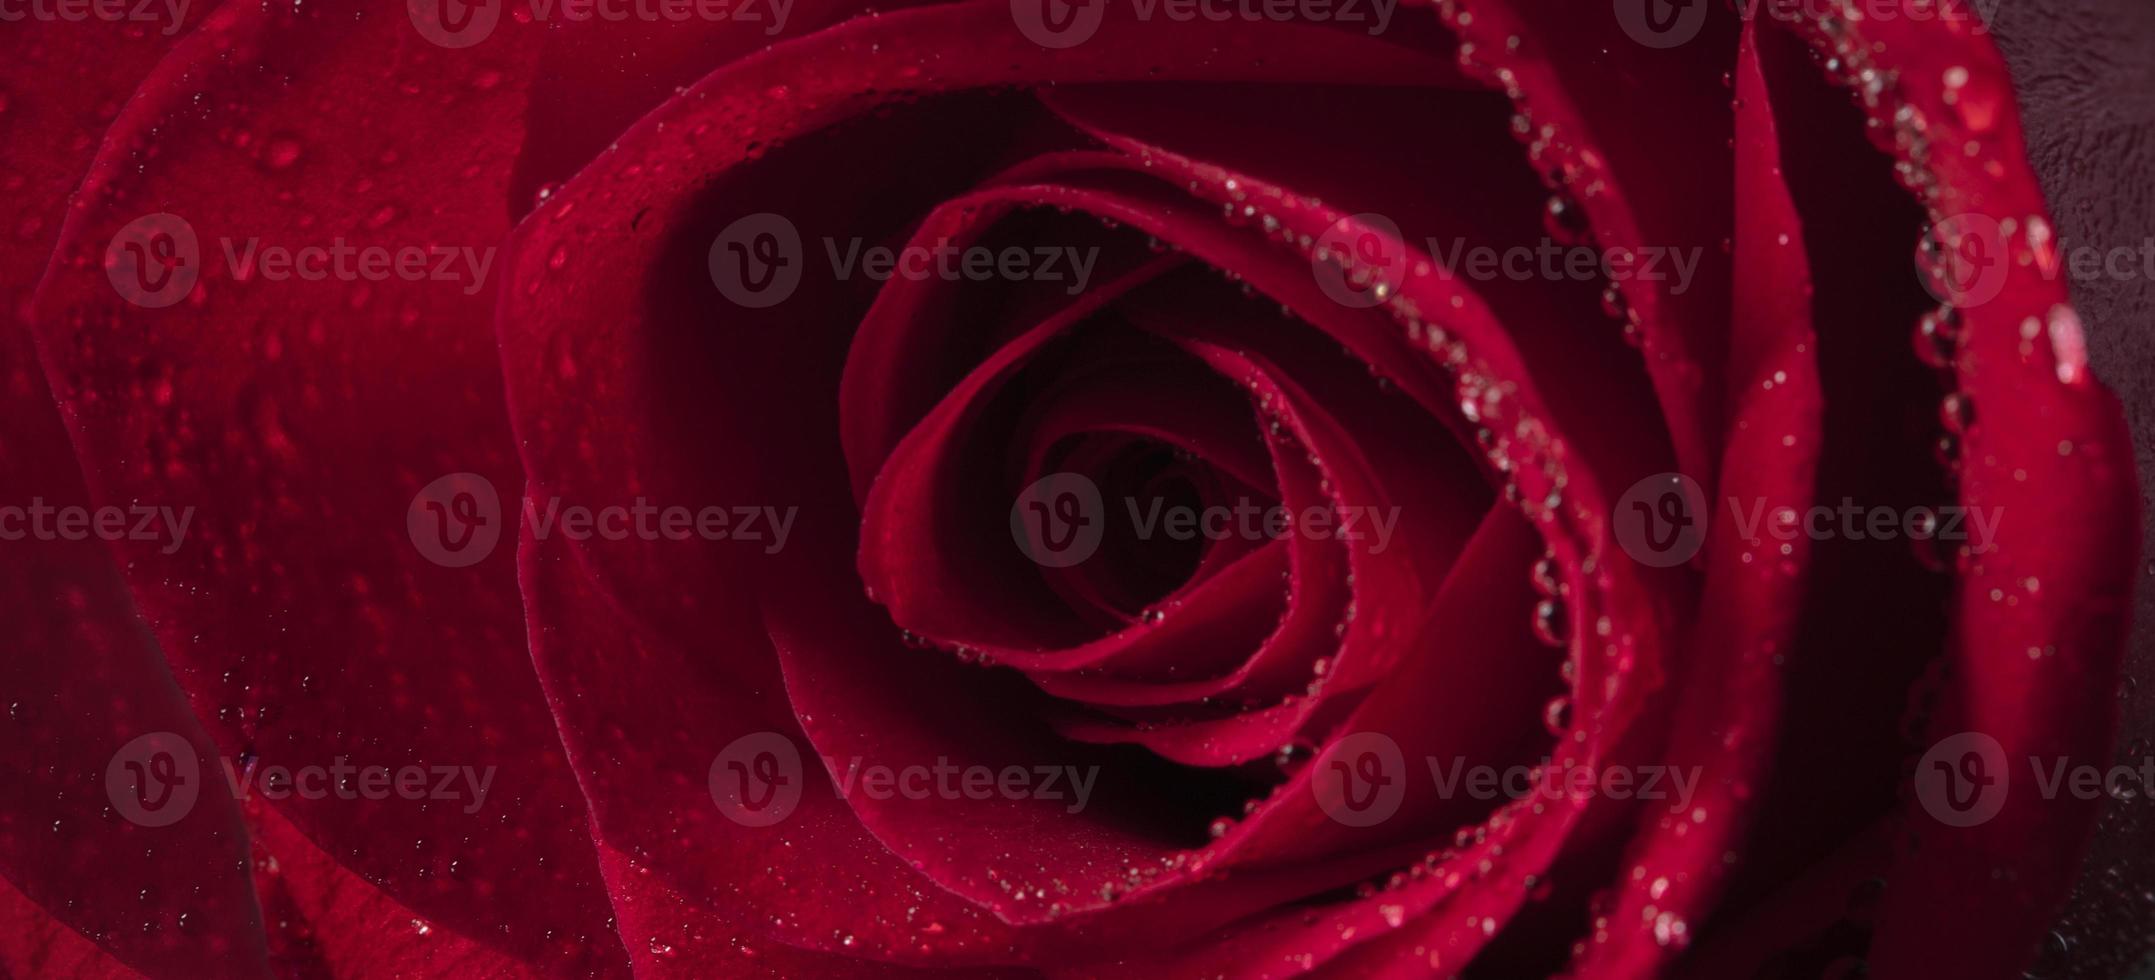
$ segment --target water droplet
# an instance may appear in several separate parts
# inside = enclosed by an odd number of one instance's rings
[[[1973,399],[1964,393],[1955,392],[1947,394],[1941,401],[1940,408],[1940,423],[1949,433],[1962,434],[1973,424],[1975,417],[1975,408]]]
[[[2087,356],[2083,326],[2072,306],[2059,304],[2052,307],[2048,316],[2048,329],[2055,362],[2056,377],[2062,384],[2073,385],[2085,380]]]
[[[1943,466],[1950,470],[1957,470],[1961,462],[1961,440],[1958,435],[1950,432],[1939,435],[1933,447],[1934,458]]]
[[[1576,245],[1584,243],[1589,236],[1591,228],[1583,208],[1574,200],[1567,195],[1559,193],[1550,196],[1544,206],[1544,225],[1550,236],[1565,245]]]
[[[1654,919],[1653,934],[1657,943],[1663,946],[1682,946],[1687,944],[1688,927],[1684,920],[1673,913],[1663,912]]]
[[[1572,706],[1570,698],[1563,696],[1557,696],[1549,701],[1544,707],[1543,720],[1546,729],[1553,735],[1562,736],[1570,729]]]
[[[1555,598],[1546,598],[1535,604],[1533,618],[1533,627],[1536,637],[1545,644],[1554,647],[1565,646],[1568,641],[1568,628],[1564,604]]]
[[[2000,84],[1987,73],[1973,74],[1963,66],[1953,66],[1944,71],[1942,99],[1953,111],[1954,117],[1969,131],[1976,134],[1987,133],[1996,126],[2002,100]]]
[[[2027,969],[2025,976],[2032,978],[2049,978],[2066,975],[2072,955],[2072,941],[2061,932],[2053,931],[2046,935],[2037,952],[2036,962]]]
[[[1960,547],[1958,542],[1938,538],[1935,534],[1936,521],[1934,516],[1928,523],[1929,530],[1911,527],[1908,541],[1911,552],[1921,566],[1932,572],[1946,572],[1957,568],[1960,558]],[[1923,524],[1924,520],[1920,513],[1911,519],[1913,524]]]
[[[1558,595],[1562,588],[1561,573],[1556,557],[1552,554],[1545,554],[1532,566],[1531,577],[1534,586],[1539,594],[1545,597],[1553,597]]]
[[[1917,356],[1927,365],[1942,369],[1952,367],[1958,350],[1960,324],[1958,312],[1950,307],[1941,307],[1925,313],[1919,320],[1915,331],[1914,346]]]
[[[271,170],[285,170],[296,164],[302,155],[303,149],[301,144],[297,139],[287,136],[277,136],[270,139],[264,149],[262,159],[264,165]]]

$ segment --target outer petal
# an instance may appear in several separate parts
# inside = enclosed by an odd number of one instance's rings
[[[1879,67],[1897,70],[1902,87],[1879,98],[1876,115],[1913,114],[1920,138],[1895,140],[1938,221],[1973,212],[1997,221],[2006,260],[1995,299],[1960,298],[1963,345],[1955,364],[1959,392],[1982,411],[1961,448],[1961,500],[1974,511],[2001,514],[1993,547],[1965,562],[1955,609],[1955,645],[1926,735],[1940,742],[1966,731],[1993,738],[2011,766],[2107,763],[2130,587],[2137,560],[2138,500],[2129,436],[2114,398],[2088,372],[2082,326],[2053,270],[2058,260],[2041,193],[2026,163],[2018,119],[2009,99],[2006,66],[1985,35],[1952,31],[1978,22],[1967,8],[1943,22],[1853,25],[1843,44],[1870,43]],[[1880,971],[1948,970],[1976,976],[2026,962],[2074,879],[2095,817],[2095,801],[2016,784],[1990,820],[1959,828],[1910,814],[1914,848],[1895,863],[1872,958]],[[1925,152],[1973,140],[1983,152]],[[1925,773],[1918,771],[1916,796],[1925,797]]]
[[[484,275],[472,261],[459,281],[276,280],[248,248],[453,246],[486,256],[509,223],[505,192],[533,44],[515,24],[479,52],[432,48],[399,7],[351,10],[240,7],[221,13],[180,47],[123,113],[92,171],[35,308],[44,357],[96,498],[196,508],[183,548],[129,541],[123,548],[131,586],[225,758],[271,766],[448,766],[495,772],[488,806],[413,800],[294,799],[278,807],[306,836],[436,928],[454,931],[538,972],[603,973],[623,969],[577,793],[530,669],[509,557],[458,570],[431,562],[407,528],[416,492],[443,473],[478,472],[512,495],[519,484],[501,400]],[[177,305],[146,310],[125,300],[105,267],[108,245],[136,217],[160,212],[176,214],[198,233],[197,282]]]
[[[216,756],[133,604],[110,551],[99,542],[23,537],[0,542],[0,619],[9,624],[0,656],[0,841],[0,973],[18,976],[263,975],[268,971],[261,916],[244,869],[245,832],[216,765]],[[170,45],[202,18],[200,7],[186,23],[117,25],[96,21],[11,24],[0,30],[0,188],[12,205],[0,217],[0,507],[85,507],[91,504],[22,316],[103,129]],[[162,752],[186,790],[148,770]],[[121,808],[144,800],[164,802],[154,810]]]
[[[1668,424],[1681,470],[1714,473],[1710,434],[1725,411],[1710,378],[1718,376],[1727,341],[1722,319],[1727,307],[1727,257],[1716,245],[1728,235],[1726,210],[1711,203],[1728,199],[1730,125],[1716,84],[1733,61],[1733,20],[1710,3],[1675,8],[1694,37],[1675,46],[1643,43],[1627,16],[1649,5],[1507,3],[1453,0],[1443,8],[1466,43],[1460,58],[1514,98],[1537,170],[1550,178],[1559,209],[1583,209],[1592,233],[1603,246],[1700,248],[1699,288],[1677,290],[1673,282],[1634,277],[1619,284],[1630,329],[1635,329]]]

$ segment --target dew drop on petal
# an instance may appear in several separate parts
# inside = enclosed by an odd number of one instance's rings
[[[1543,720],[1545,727],[1551,734],[1561,736],[1570,729],[1572,703],[1569,697],[1559,696],[1550,700],[1544,707]]]
[[[1564,646],[1568,641],[1568,626],[1563,602],[1546,597],[1535,605],[1533,617],[1533,626],[1536,637],[1545,644],[1554,647]]]
[[[265,166],[272,170],[282,170],[292,167],[300,158],[303,151],[299,141],[289,136],[278,136],[272,138],[265,147],[262,159]]]
[[[1973,423],[1975,418],[1975,408],[1972,398],[1962,392],[1952,392],[1943,397],[1940,406],[1940,423],[1949,433],[1964,434]]]
[[[1914,345],[1917,356],[1927,365],[1940,369],[1951,367],[1957,354],[1959,342],[1959,313],[1950,307],[1942,307],[1925,313],[1919,320],[1915,332]]]

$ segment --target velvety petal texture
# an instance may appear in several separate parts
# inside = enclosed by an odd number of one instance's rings
[[[113,13],[0,26],[0,298],[0,594],[11,628],[0,680],[0,974],[92,976],[868,977],[2017,976],[2043,953],[2098,822],[2155,789],[2043,790],[2045,776],[2110,762],[2141,524],[2131,431],[2089,364],[2082,320],[1984,9],[1956,0],[1879,4],[1004,2],[334,2],[174,7],[168,31]]]

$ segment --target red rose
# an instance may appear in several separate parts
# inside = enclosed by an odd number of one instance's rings
[[[976,1],[881,10],[788,0],[491,4],[413,0],[407,5],[38,6],[0,38],[0,183],[22,207],[0,240],[8,305],[0,526],[12,634],[0,772],[0,967],[10,974],[855,976],[912,968],[996,976],[1813,975],[1859,962],[1878,974],[2011,975],[2032,957],[2077,882],[2103,797],[2132,798],[2109,761],[2138,523],[2131,441],[2066,292],[2076,254],[2047,216],[1985,9],[1956,1],[1821,7],[1644,4]]]

